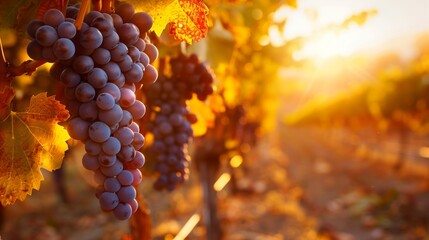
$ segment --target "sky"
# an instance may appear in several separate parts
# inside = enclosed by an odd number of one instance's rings
[[[339,33],[328,33],[311,42],[302,51],[297,53],[297,58],[313,57],[322,59],[337,55],[341,55],[346,56],[366,49],[370,49],[378,46],[382,47],[384,43],[394,41],[401,38],[425,31],[429,31],[429,0],[322,0],[300,0],[298,3],[298,10],[293,10],[289,8],[278,12],[279,17],[283,16],[287,18],[288,22],[285,27],[283,35],[284,39],[291,39],[298,36],[304,36],[319,28],[331,23],[339,23],[351,15],[366,10],[376,9],[378,14],[369,18],[369,20],[362,26],[351,26],[350,28]],[[407,55],[406,45],[402,51]]]

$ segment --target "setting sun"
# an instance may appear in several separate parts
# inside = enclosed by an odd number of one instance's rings
[[[382,0],[376,1],[364,1],[356,2],[331,0],[322,2],[318,1],[302,1],[296,10],[289,7],[281,7],[273,14],[273,23],[285,22],[283,29],[272,27],[269,32],[270,41],[274,45],[281,45],[288,41],[298,37],[302,37],[306,38],[306,42],[303,48],[294,52],[293,57],[296,61],[309,58],[317,62],[320,62],[335,56],[340,56],[345,57],[363,50],[368,50],[376,47],[382,50],[386,41],[392,41],[400,35],[404,33],[412,34],[419,33],[429,26],[429,18],[425,11],[429,6],[429,2],[423,3],[420,1],[394,2]],[[363,12],[367,12],[371,13],[361,26],[355,23],[338,28],[346,20],[351,16],[358,14]],[[413,13],[413,17],[409,17],[402,19],[398,16],[403,15],[408,12]]]

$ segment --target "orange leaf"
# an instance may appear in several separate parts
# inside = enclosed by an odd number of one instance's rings
[[[6,117],[7,116],[9,107],[12,100],[15,94],[14,91],[11,86],[7,85],[0,84],[0,121]]]
[[[33,189],[39,189],[43,176],[40,170],[42,168],[51,171],[60,168],[64,154],[68,147],[65,141],[70,138],[66,129],[57,123],[66,120],[70,115],[63,105],[58,102],[53,96],[48,97],[45,92],[31,98],[29,108],[24,112],[10,112],[9,116],[0,123],[0,201],[3,206],[13,204],[17,199],[24,200],[27,195],[31,195]]]
[[[181,8],[185,14],[181,14],[170,23],[171,25],[170,33],[178,39],[183,40],[189,43],[192,43],[192,40],[197,41],[205,37],[207,33],[208,28],[207,19],[208,9],[202,0],[178,0]]]
[[[208,29],[208,20],[207,16],[209,11],[203,0],[148,0],[144,1],[130,0],[129,2],[133,3],[138,11],[142,10],[151,15],[154,21],[152,29],[159,37],[167,26],[170,28],[170,33],[178,40],[184,40],[189,43],[200,40],[206,36]]]

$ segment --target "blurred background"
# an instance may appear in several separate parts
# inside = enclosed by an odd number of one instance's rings
[[[281,1],[243,0],[208,0],[210,29],[205,39],[186,47],[187,53],[196,53],[210,65],[216,77],[216,92],[204,107],[193,102],[191,108],[201,120],[194,127],[197,136],[189,147],[192,158],[190,181],[172,192],[158,192],[152,189],[153,175],[148,169],[139,190],[144,197],[143,209],[149,212],[153,239],[241,239],[341,240],[429,240],[429,0],[383,0],[285,0]],[[84,149],[79,143],[71,141],[61,172],[53,173],[45,172],[40,191],[35,191],[27,200],[2,209],[0,237],[5,240],[26,239],[131,239],[129,223],[115,220],[112,216],[101,212],[88,174],[80,164]],[[50,66],[43,66],[34,75],[18,77],[15,86],[17,93],[13,106],[18,109],[32,95],[42,91],[56,92],[47,72]],[[28,40],[21,32],[2,27],[0,33],[7,56],[16,64],[28,59],[24,50]],[[175,44],[166,37],[155,38],[161,55]]]

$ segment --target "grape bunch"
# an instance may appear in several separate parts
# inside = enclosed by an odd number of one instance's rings
[[[141,182],[142,174],[139,169],[145,164],[145,157],[139,150],[143,145],[145,140],[136,121],[142,118],[146,111],[146,107],[141,101],[136,99],[135,91],[141,88],[142,84],[150,84],[156,81],[158,72],[151,64],[158,56],[158,49],[148,40],[147,31],[152,27],[153,19],[145,12],[135,12],[133,6],[127,2],[116,7],[116,12],[111,14],[92,11],[85,15],[82,28],[76,31],[74,23],[79,10],[78,6],[67,6],[66,18],[59,10],[53,9],[47,11],[43,19],[30,22],[28,29],[30,37],[35,36],[28,46],[28,53],[32,58],[46,60],[54,63],[49,72],[62,83],[64,91],[61,101],[66,104],[71,116],[67,129],[71,137],[84,143],[86,152],[82,160],[83,167],[94,172],[94,179],[97,184],[96,195],[103,211],[112,212],[117,219],[122,220],[128,219],[138,208],[135,186]],[[65,47],[55,47],[63,37],[68,40]],[[60,26],[68,22],[66,31]],[[74,34],[63,34],[63,32],[71,33],[74,28]],[[52,54],[42,54],[45,52],[52,52]],[[49,31],[43,29],[47,27]]]
[[[205,100],[209,94],[213,93],[213,76],[206,65],[200,62],[197,55],[194,54],[189,56],[181,55],[170,60],[170,64],[172,72],[172,78],[161,74],[156,82],[149,86],[144,86],[143,90],[147,100],[148,109],[150,114],[146,129],[154,134],[154,140],[148,151],[156,157],[156,162],[153,169],[160,174],[154,183],[154,189],[159,190],[166,189],[170,191],[174,190],[176,186],[184,182],[188,178],[189,157],[186,147],[193,135],[193,131],[191,125],[197,121],[196,115],[190,112],[186,105],[186,101],[192,98],[193,94],[197,95],[198,99]]]

